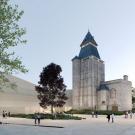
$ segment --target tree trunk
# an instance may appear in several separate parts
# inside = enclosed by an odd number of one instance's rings
[[[51,113],[53,116],[54,111],[53,113],[53,105],[51,105]]]

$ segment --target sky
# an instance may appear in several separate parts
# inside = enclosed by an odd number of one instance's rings
[[[26,28],[27,33],[26,33],[25,37],[27,40],[27,44],[24,46],[19,46],[15,48],[16,55],[21,57],[23,63],[29,71],[27,74],[18,73],[14,75],[31,82],[37,84],[39,80],[39,76],[43,68],[52,62],[59,64],[62,68],[62,75],[66,84],[68,89],[72,89],[72,63],[71,59],[75,56],[79,54],[80,49],[80,45],[86,34],[89,30],[98,44],[98,50],[101,58],[105,63],[105,80],[112,80],[116,79],[123,78],[123,75],[128,75],[130,80],[135,87],[135,60],[134,62],[135,54],[135,7],[134,9],[135,1],[133,0],[11,0],[12,4],[17,4],[21,10],[24,10],[24,14],[20,21],[20,26]]]

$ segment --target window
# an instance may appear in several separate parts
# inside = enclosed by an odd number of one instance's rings
[[[110,92],[110,98],[116,98],[116,89],[112,88]]]
[[[105,103],[105,101],[102,101],[103,106]]]

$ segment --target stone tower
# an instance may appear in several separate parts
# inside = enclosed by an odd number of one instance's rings
[[[97,107],[98,99],[97,94],[97,90],[100,85],[100,83],[105,81],[104,67],[104,63],[100,58],[97,48],[97,44],[90,32],[89,33],[89,30],[80,46],[81,47],[80,51],[79,56],[75,56],[72,60],[73,82],[73,108],[76,109],[96,109]]]

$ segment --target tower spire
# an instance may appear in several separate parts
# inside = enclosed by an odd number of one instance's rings
[[[93,36],[91,34],[88,28],[88,31],[85,37],[80,46],[82,47],[83,46],[89,43],[91,43],[95,45],[96,47],[97,45],[96,41],[95,41]]]
[[[89,56],[94,56],[99,59],[100,59],[100,56],[97,49],[97,44],[90,32],[88,28],[88,31],[85,37],[80,46],[81,46],[81,51],[80,49],[79,57],[80,59],[85,58]]]

